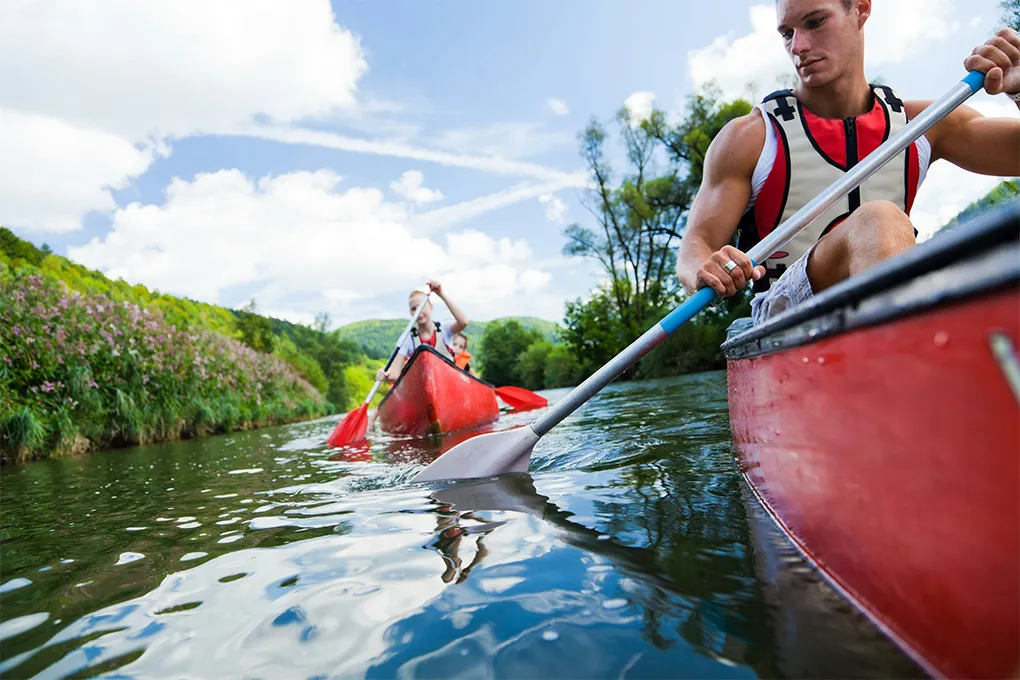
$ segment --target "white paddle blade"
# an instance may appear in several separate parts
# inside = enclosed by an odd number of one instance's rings
[[[508,472],[527,472],[532,450],[539,438],[530,425],[515,429],[483,434],[472,438],[452,448],[429,465],[410,481],[417,482],[488,477]]]

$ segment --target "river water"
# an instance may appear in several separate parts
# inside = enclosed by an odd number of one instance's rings
[[[916,677],[922,672],[824,584],[777,532],[750,496],[732,461],[724,372],[613,385],[543,438],[534,452],[530,474],[448,485],[409,485],[416,471],[462,437],[426,442],[374,436],[370,448],[336,453],[323,445],[337,417],[278,428],[36,463],[0,471],[0,676],[9,677],[329,678],[334,677],[662,678],[687,677]],[[530,422],[536,413],[503,415],[498,429]],[[551,402],[567,391],[546,391]]]

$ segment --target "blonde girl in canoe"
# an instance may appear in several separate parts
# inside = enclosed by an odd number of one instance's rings
[[[375,379],[392,383],[399,377],[407,361],[418,345],[429,345],[446,358],[453,362],[455,354],[451,348],[454,336],[462,332],[468,324],[468,317],[459,307],[444,294],[441,284],[435,280],[428,280],[428,288],[443,301],[454,318],[441,322],[432,321],[433,306],[430,300],[418,314],[416,326],[401,346],[389,369],[379,369]],[[419,290],[415,290],[410,293],[408,300],[409,314],[413,314],[427,294]]]

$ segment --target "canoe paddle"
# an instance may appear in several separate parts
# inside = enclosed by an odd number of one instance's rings
[[[516,412],[531,410],[544,407],[548,405],[548,400],[537,394],[523,388],[512,386],[495,387],[496,395]]]
[[[363,440],[367,434],[368,414],[368,408],[382,381],[377,380],[362,405],[348,414],[336,427],[325,444],[330,447],[342,447]],[[416,322],[419,314],[428,302],[431,293],[430,289],[424,299],[412,316],[410,321],[399,338],[385,365],[385,370],[391,366],[400,348]]]
[[[429,481],[491,476],[507,472],[527,472],[532,449],[540,438],[702,310],[718,296],[713,289],[706,286],[698,291],[528,426],[510,430],[479,435],[452,448],[416,475],[412,481]],[[980,89],[984,82],[984,73],[970,72],[964,79],[860,162],[747,252],[754,264],[762,262],[794,238],[797,234]]]

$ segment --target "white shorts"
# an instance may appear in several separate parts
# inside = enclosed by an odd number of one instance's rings
[[[770,287],[767,291],[756,294],[752,300],[752,316],[755,327],[760,324],[788,309],[798,306],[813,296],[813,291],[807,273],[808,258],[813,250],[813,246],[789,267],[779,278],[772,282]]]

